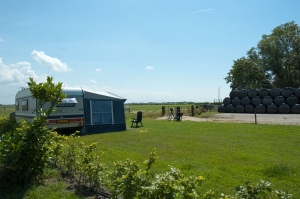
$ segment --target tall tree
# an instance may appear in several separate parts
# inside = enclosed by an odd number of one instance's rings
[[[234,90],[235,89],[240,89],[261,88],[259,87],[270,88],[271,86],[271,76],[267,70],[263,67],[258,55],[254,48],[252,48],[247,52],[247,57],[243,57],[239,59],[234,61],[234,66],[233,64],[232,68],[225,79],[227,83],[231,82],[231,83],[230,87]]]
[[[231,87],[234,89],[244,88],[279,87],[300,87],[300,27],[292,21],[279,26],[274,29],[270,35],[263,35],[256,48],[251,48],[248,52],[246,58],[244,57],[233,62],[234,64],[225,79],[227,83],[231,83]]]

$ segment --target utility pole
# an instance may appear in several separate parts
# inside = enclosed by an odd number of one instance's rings
[[[220,87],[218,87],[218,101],[220,101]]]

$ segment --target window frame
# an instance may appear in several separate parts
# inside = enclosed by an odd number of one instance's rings
[[[28,105],[28,99],[22,99],[22,111],[28,111],[29,110]]]
[[[18,111],[19,109],[19,100],[16,100],[15,103],[15,110]]]

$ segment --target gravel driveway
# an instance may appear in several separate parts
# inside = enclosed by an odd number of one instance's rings
[[[246,123],[255,123],[255,114],[243,114],[225,113],[221,113],[219,114],[215,114],[208,118],[200,118],[187,116],[183,116],[182,120],[185,121],[208,122],[213,122],[211,121],[218,122],[225,122]],[[292,125],[300,125],[300,114],[256,114],[256,120],[258,124],[273,124]],[[160,118],[157,119],[167,119],[164,117]]]

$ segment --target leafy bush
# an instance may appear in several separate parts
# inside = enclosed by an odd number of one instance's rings
[[[78,143],[75,141],[80,137],[76,135],[80,132],[77,132],[69,136],[63,136],[55,134],[51,147],[52,157],[52,161],[55,165],[60,167],[67,176],[69,176],[79,184],[85,183],[90,185],[90,187],[94,187],[96,190],[101,189],[104,182],[104,177],[105,165],[101,163],[100,156],[99,154],[95,153],[95,151],[97,148],[97,143],[91,143],[89,146],[82,142]]]
[[[16,119],[11,118],[8,116],[0,116],[0,136],[5,133],[14,131],[18,125],[16,121],[14,120]]]
[[[272,190],[270,182],[266,182],[262,180],[261,179],[261,183],[253,184],[249,182],[245,182],[246,186],[237,186],[235,190],[236,190],[236,194],[234,195],[229,195],[221,194],[221,198],[219,199],[252,199],[269,198],[273,198],[288,199],[293,198],[292,194],[290,194],[287,192],[280,190]]]
[[[36,109],[37,115],[31,123],[24,120],[21,120],[19,127],[9,132],[2,135],[0,139],[0,181],[5,182],[23,184],[29,183],[37,179],[43,172],[49,159],[49,147],[51,143],[51,139],[53,138],[52,130],[48,130],[46,127],[47,118],[53,110],[55,104],[60,102],[66,96],[62,94],[62,88],[61,90],[62,82],[56,85],[52,83],[53,77],[47,77],[47,82],[38,84],[30,77],[28,84],[30,90],[33,96],[38,102]],[[42,109],[43,106],[46,102],[50,103],[50,109]]]
[[[199,185],[203,182],[204,178],[201,176],[197,177],[191,176],[187,178],[177,169],[171,166],[169,171],[165,173],[155,175],[151,172],[151,168],[157,158],[155,151],[151,152],[149,160],[144,161],[146,165],[145,169],[141,169],[135,162],[128,159],[124,161],[119,161],[115,163],[115,169],[111,170],[108,174],[108,180],[107,182],[113,192],[112,197],[122,196],[124,199],[139,198],[179,198],[177,197],[186,198],[198,198],[199,196],[195,189]]]
[[[48,160],[48,150],[49,142],[51,138],[51,131],[45,127],[41,126],[41,118],[34,119],[32,125],[24,120],[20,121],[20,127],[11,133],[7,133],[2,135],[0,142],[0,150],[1,174],[2,180],[8,182],[13,183],[24,184],[36,179],[40,175],[42,174],[46,164]]]

